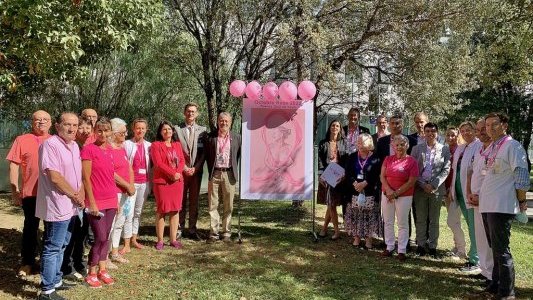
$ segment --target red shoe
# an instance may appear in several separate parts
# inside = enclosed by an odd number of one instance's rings
[[[102,286],[102,285],[98,278],[96,274],[89,274],[85,277],[85,281],[89,286],[91,288],[101,288]]]
[[[104,271],[99,271],[97,276],[99,280],[101,280],[104,284],[109,285],[115,284],[113,283],[115,282],[114,280],[109,274],[106,270],[102,270]]]

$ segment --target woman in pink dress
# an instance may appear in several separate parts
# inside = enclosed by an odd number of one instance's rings
[[[182,206],[183,190],[184,185],[182,173],[184,166],[184,158],[181,146],[175,134],[172,125],[166,121],[162,121],[158,127],[156,137],[156,141],[152,143],[150,151],[150,156],[153,163],[153,191],[155,196],[157,209],[156,216],[156,232],[158,241],[155,247],[158,251],[163,249],[163,238],[165,223],[165,216],[168,215],[170,224],[170,246],[178,249],[182,248],[181,243],[176,240],[179,221],[179,212]]]

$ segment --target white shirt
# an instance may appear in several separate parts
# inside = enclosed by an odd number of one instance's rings
[[[521,144],[517,141],[513,139],[503,144],[497,153],[492,167],[487,170],[487,174],[482,184],[480,192],[480,202],[479,209],[481,213],[500,213],[515,214],[519,212],[519,205],[515,190],[514,169],[518,167],[527,169],[527,155]]]

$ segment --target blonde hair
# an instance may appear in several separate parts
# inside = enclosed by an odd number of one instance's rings
[[[374,146],[373,139],[371,135],[366,133],[363,133],[359,135],[359,138],[361,138],[362,144],[363,147],[369,151],[370,151],[374,150]]]

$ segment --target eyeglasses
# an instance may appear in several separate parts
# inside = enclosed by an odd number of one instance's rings
[[[124,132],[115,132],[116,135],[125,136],[127,136],[127,131],[122,131]]]
[[[32,120],[35,122],[42,123],[47,123],[51,121],[49,118],[38,118],[40,119],[36,119]]]
[[[427,129],[423,131],[426,133],[435,133],[438,131],[435,129]]]

